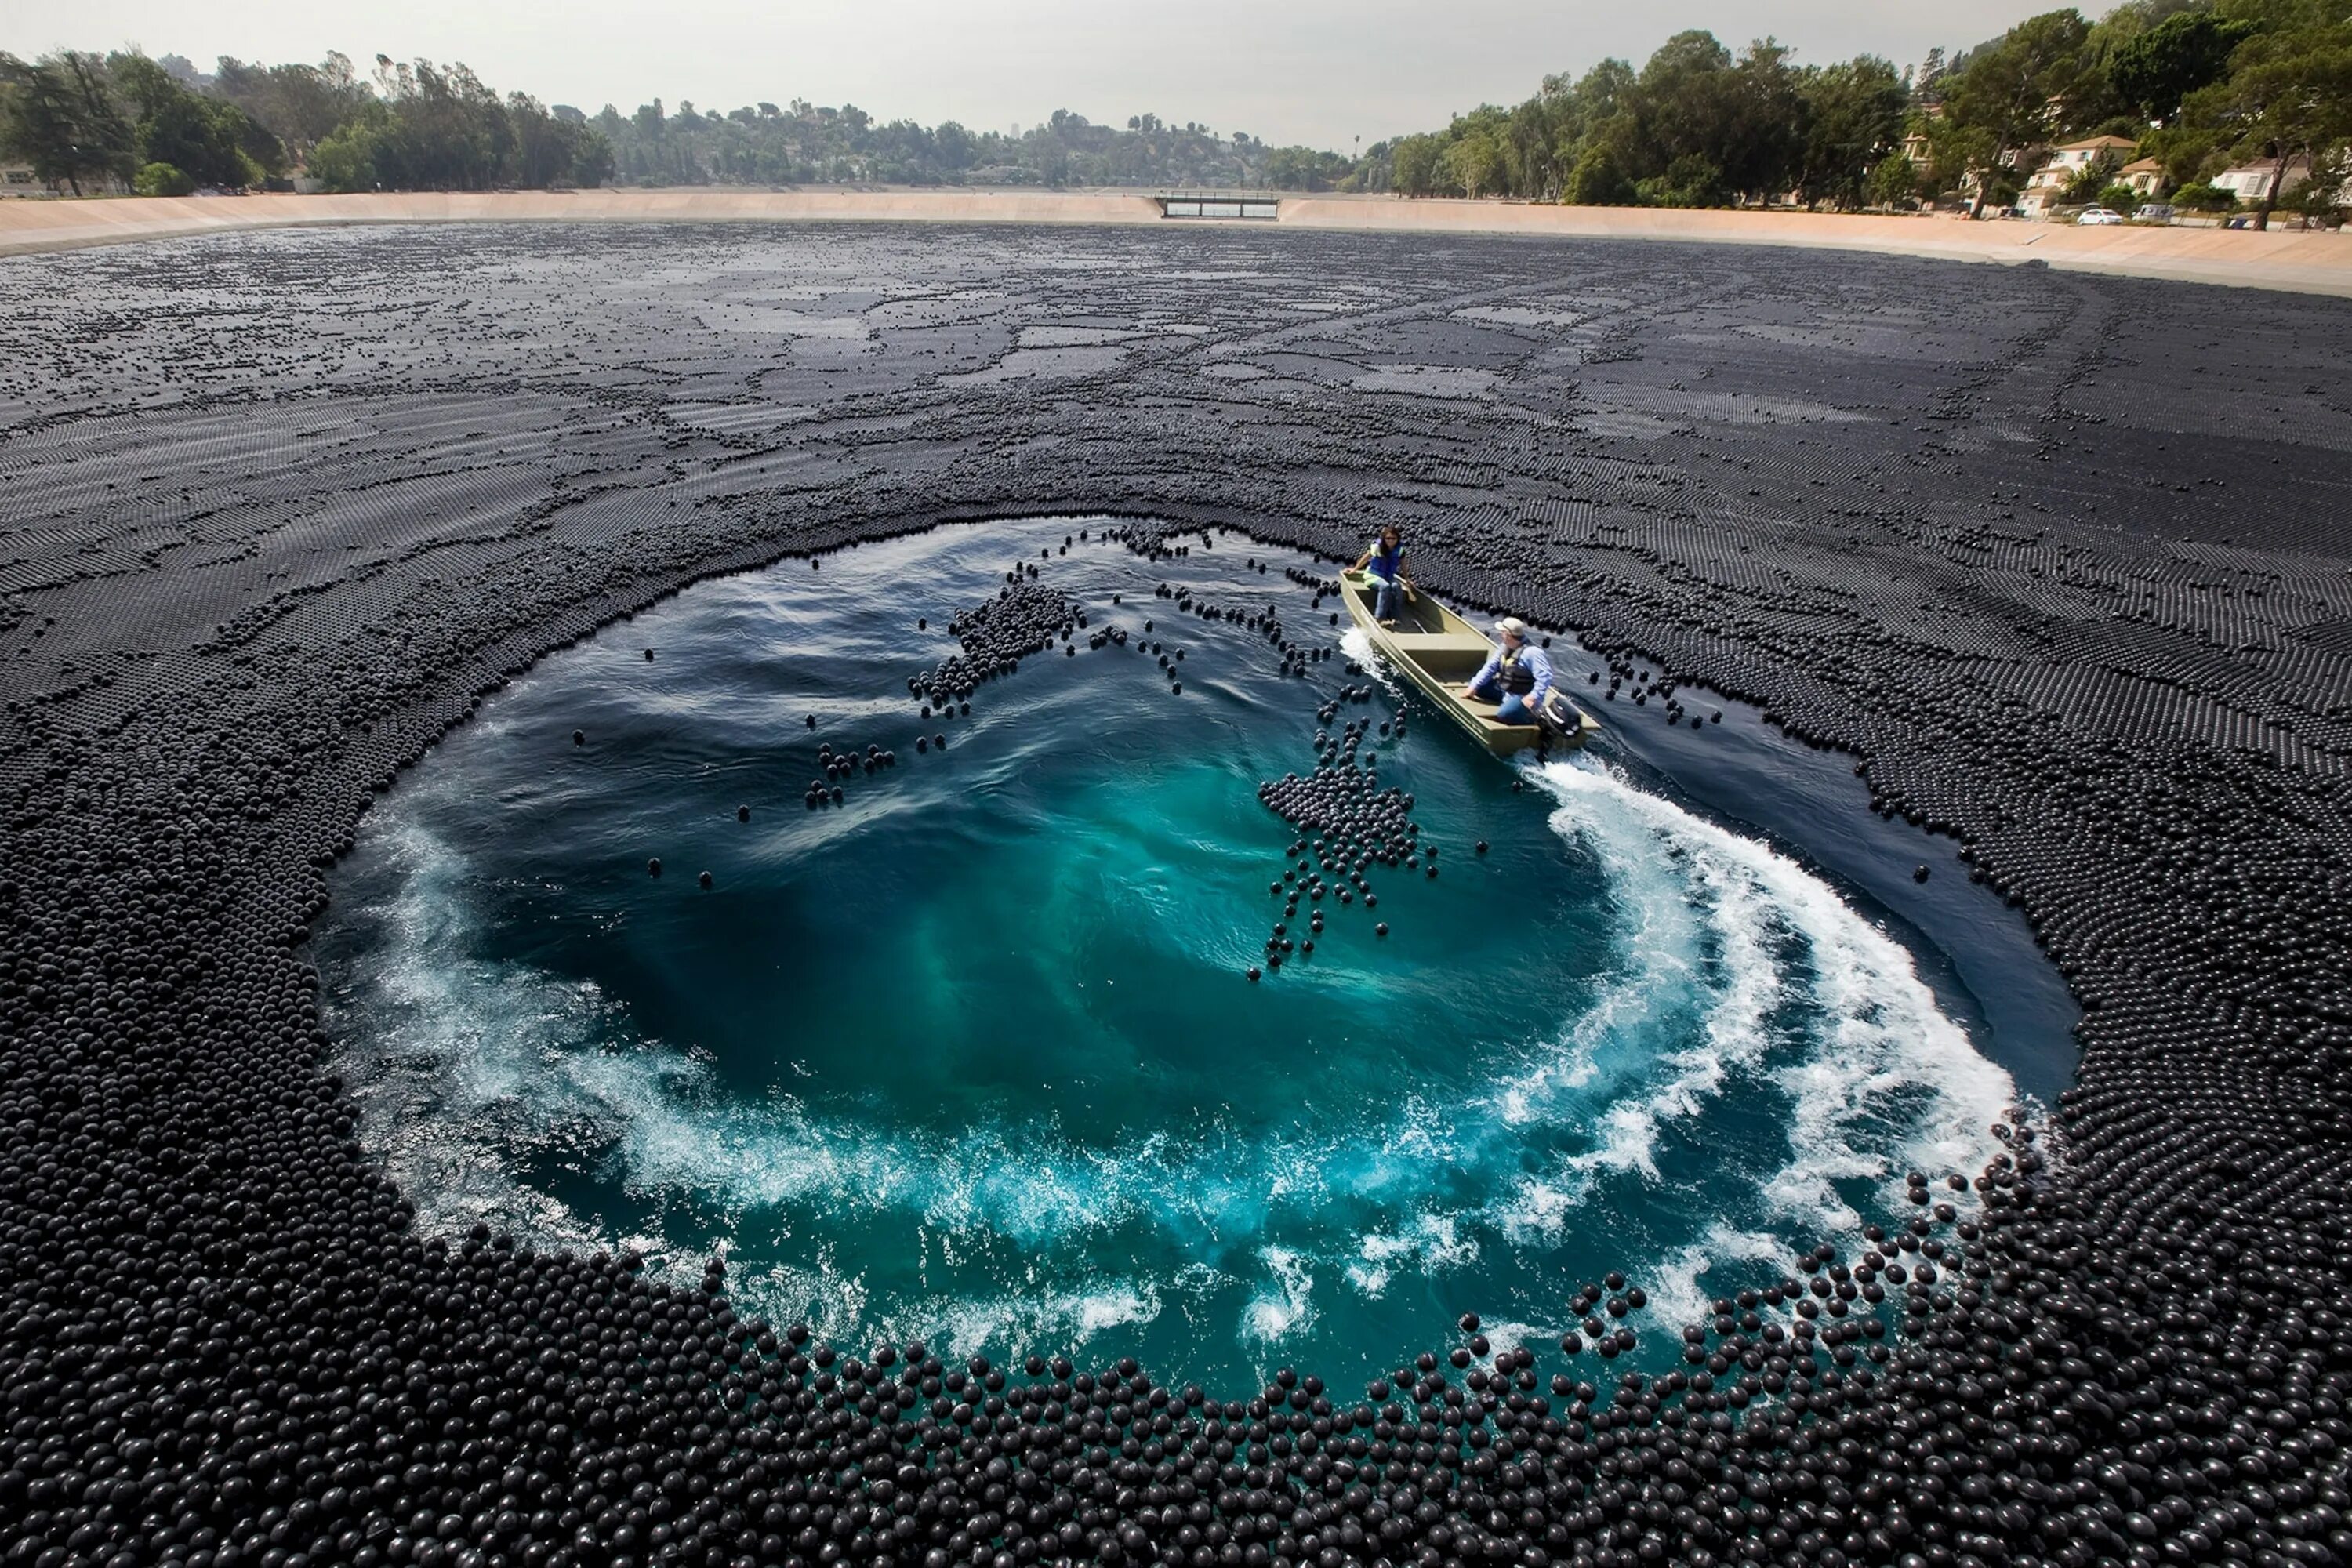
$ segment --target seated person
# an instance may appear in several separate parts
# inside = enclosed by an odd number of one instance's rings
[[[1542,702],[1555,678],[1547,652],[1528,639],[1528,628],[1519,617],[1510,616],[1495,623],[1502,643],[1463,689],[1470,697],[1500,704],[1496,718],[1505,724],[1536,724]]]
[[[1400,529],[1392,525],[1383,528],[1378,540],[1356,563],[1353,570],[1369,570],[1376,584],[1375,619],[1383,627],[1394,629],[1401,592],[1410,592],[1410,577],[1404,571]]]

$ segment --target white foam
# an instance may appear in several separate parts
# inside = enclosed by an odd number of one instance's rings
[[[1364,1296],[1375,1299],[1381,1295],[1397,1267],[1415,1264],[1423,1275],[1468,1267],[1480,1258],[1480,1247],[1475,1236],[1465,1231],[1465,1216],[1424,1209],[1400,1227],[1370,1232],[1355,1239],[1355,1258],[1343,1264],[1347,1279]]]
[[[595,987],[479,958],[461,861],[429,833],[414,793],[380,828],[402,874],[392,903],[368,912],[387,932],[363,990],[370,1026],[350,1075],[367,1110],[362,1127],[435,1231],[484,1220],[547,1243],[639,1246],[667,1260],[659,1220],[578,1213],[515,1174],[524,1157],[566,1164],[661,1214],[686,1199],[812,1237],[794,1264],[751,1268],[736,1288],[761,1309],[840,1336],[887,1323],[971,1345],[1085,1339],[1157,1321],[1171,1300],[1196,1302],[1235,1282],[1223,1268],[1264,1271],[1240,1310],[1240,1337],[1267,1347],[1311,1333],[1318,1268],[1373,1300],[1406,1273],[1423,1279],[1474,1267],[1492,1244],[1543,1248],[1585,1222],[1596,1190],[1662,1184],[1660,1143],[1759,1095],[1783,1106],[1788,1142],[1751,1178],[1718,1169],[1696,1196],[1728,1216],[1670,1254],[1654,1295],[1667,1316],[1704,1305],[1706,1268],[1784,1255],[1791,1238],[1859,1225],[1837,1184],[1875,1180],[1896,1204],[1903,1168],[1969,1169],[1991,1152],[1986,1130],[2015,1098],[2010,1082],[1939,1010],[1903,947],[1772,847],[1696,817],[1585,756],[1533,770],[1558,802],[1553,826],[1588,847],[1611,882],[1614,923],[1609,971],[1590,1001],[1550,1038],[1506,1053],[1487,1083],[1433,1100],[1414,1091],[1321,1130],[1258,1137],[1220,1122],[1089,1146],[1044,1121],[923,1133],[817,1110],[787,1094],[752,1102],[730,1095],[701,1058],[634,1036],[625,1012]],[[950,1275],[1009,1256],[1026,1263],[994,1293],[878,1287],[838,1265],[823,1235],[886,1218],[914,1226]],[[1066,1250],[1130,1231],[1176,1239],[1196,1263],[1167,1279],[1080,1273]],[[1301,1242],[1298,1225],[1343,1205],[1364,1215],[1357,1229]],[[1538,1135],[1574,1152],[1543,1162],[1523,1153]],[[1342,646],[1369,661],[1370,646],[1351,627]]]
[[[1790,1158],[1763,1183],[1773,1211],[1805,1226],[1843,1231],[1862,1222],[1832,1184],[1853,1177],[1889,1180],[1888,1203],[1898,1200],[1896,1163],[1942,1169],[1972,1169],[1993,1152],[1989,1129],[2016,1097],[2008,1075],[1976,1051],[1962,1030],[1943,1015],[1903,945],[1859,915],[1822,881],[1763,842],[1737,834],[1633,786],[1617,769],[1591,757],[1543,764],[1537,773],[1562,802],[1561,826],[1614,851],[1618,868],[1636,863],[1626,849],[1645,834],[1685,867],[1686,883],[1710,913],[1718,965],[1728,977],[1707,1020],[1707,1053],[1682,1052],[1667,1059],[1675,1070],[1635,1106],[1611,1105],[1596,1161],[1655,1170],[1636,1146],[1663,1121],[1696,1116],[1719,1097],[1728,1070],[1757,1064],[1768,1044],[1763,1021],[1801,966],[1774,957],[1783,937],[1801,943],[1816,1014],[1803,1055],[1771,1076],[1788,1100]]]
[[[895,1309],[881,1331],[887,1335],[905,1336],[937,1331],[958,1357],[1000,1347],[1052,1346],[1076,1350],[1104,1331],[1153,1322],[1162,1311],[1161,1293],[1155,1285],[1124,1279],[1096,1282],[1091,1288],[1076,1290],[1042,1289],[1015,1295],[1001,1294],[983,1300],[966,1298],[914,1301]]]
[[[1481,1331],[1489,1342],[1494,1354],[1524,1346],[1539,1354],[1555,1346],[1560,1334],[1559,1328],[1513,1320],[1482,1321]]]
[[[1276,1244],[1260,1247],[1257,1254],[1271,1276],[1270,1287],[1255,1293],[1243,1310],[1240,1331],[1243,1338],[1270,1347],[1293,1334],[1311,1329],[1317,1315],[1312,1300],[1314,1283],[1309,1263],[1295,1250]]]
[[[1702,1240],[1677,1247],[1654,1274],[1655,1283],[1645,1287],[1651,1299],[1653,1321],[1673,1330],[1701,1321],[1710,1316],[1709,1307],[1714,1295],[1701,1283],[1716,1265],[1734,1263],[1768,1264],[1786,1261],[1787,1245],[1766,1231],[1738,1230],[1718,1223],[1708,1227]]]
[[[1368,633],[1351,621],[1342,631],[1339,645],[1342,653],[1360,667],[1392,698],[1402,699],[1404,689],[1383,658],[1380,657]]]

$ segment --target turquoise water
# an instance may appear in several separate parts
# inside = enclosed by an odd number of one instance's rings
[[[1620,1268],[1651,1298],[1630,1363],[1663,1365],[1706,1299],[1779,1277],[1793,1248],[1901,1216],[1904,1173],[1973,1168],[2017,1087],[1970,1039],[1965,993],[1927,981],[1912,949],[1778,849],[1677,805],[1609,748],[1552,764],[1496,763],[1349,659],[1332,605],[1284,574],[1328,567],[1226,535],[1156,563],[1103,538],[1101,519],[946,529],[701,585],[541,663],[385,795],[341,869],[319,952],[365,1138],[438,1228],[483,1219],[539,1241],[635,1247],[682,1280],[723,1249],[740,1303],[850,1343],[919,1334],[962,1352],[1138,1354],[1159,1374],[1235,1389],[1280,1363],[1359,1380],[1447,1342],[1454,1318],[1476,1310],[1498,1342],[1577,1329],[1576,1288]],[[1438,868],[1368,866],[1378,909],[1328,900],[1317,945],[1256,982],[1295,834],[1257,799],[1259,783],[1314,769],[1316,736],[1354,722],[1383,786],[1404,789]],[[907,683],[957,650],[946,625],[1029,570],[1087,613],[1072,644],[978,687],[967,715],[924,720]],[[821,748],[895,751],[896,765],[849,772],[840,805],[806,805]],[[1153,593],[1168,583],[1244,618],[1204,620]],[[1308,658],[1287,672],[1264,616]]]

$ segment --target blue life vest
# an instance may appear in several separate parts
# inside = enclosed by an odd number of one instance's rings
[[[1402,552],[1401,543],[1393,552],[1382,551],[1376,542],[1369,568],[1373,574],[1391,582],[1396,581],[1401,565]]]

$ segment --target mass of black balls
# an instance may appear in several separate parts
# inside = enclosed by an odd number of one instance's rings
[[[950,621],[948,631],[961,643],[961,651],[947,658],[929,672],[908,677],[908,691],[923,701],[923,718],[969,712],[971,700],[982,683],[1014,671],[1023,658],[1050,651],[1057,641],[1068,646],[1078,632],[1090,626],[1087,612],[1066,594],[1039,584],[1034,566],[1025,563],[1007,573],[1008,584],[995,599],[961,612]]]
[[[2329,300],[1818,251],[1199,231],[569,229],[336,230],[9,259],[0,279],[0,395],[9,460],[0,619],[0,1562],[41,1567],[1068,1563],[1451,1568],[1874,1563],[1931,1568],[2341,1563],[2351,1552],[2352,811],[2351,593],[2336,491],[2352,315]],[[532,661],[701,578],[963,520],[1105,509],[1086,528],[1177,561],[1232,525],[1338,562],[1394,521],[1429,592],[1564,631],[1607,660],[1612,710],[1702,719],[1696,691],[1748,700],[1793,739],[1853,754],[1875,811],[1950,841],[1968,876],[2026,919],[2084,1008],[2075,1082],[1980,1172],[1915,1173],[1906,1220],[1715,1300],[1699,1322],[1638,1331],[1633,1285],[1561,1281],[1566,1343],[1453,1342],[1354,1394],[1282,1374],[1242,1402],[1050,1358],[1003,1369],[901,1344],[847,1355],[734,1316],[723,1276],[649,1280],[633,1259],[418,1234],[412,1207],[357,1142],[304,945],[367,804]],[[812,361],[713,314],[730,289],[769,311],[781,282],[866,315],[870,353]],[[1149,342],[1114,373],[983,382],[1029,329],[1111,323]],[[916,693],[942,721],[982,679],[1074,629],[1044,610]],[[1359,374],[1402,363],[1460,369],[1491,387],[1478,397],[1359,391]],[[1677,1370],[1628,1376],[1625,1335],[1679,1332]]]
[[[1282,900],[1282,911],[1265,944],[1264,972],[1278,971],[1286,962],[1308,958],[1324,931],[1328,901],[1375,910],[1380,899],[1368,878],[1379,868],[1436,878],[1438,849],[1420,843],[1421,826],[1410,818],[1414,797],[1395,787],[1381,788],[1378,780],[1376,750],[1360,757],[1374,721],[1364,718],[1343,726],[1337,735],[1319,730],[1313,739],[1318,760],[1313,772],[1260,784],[1260,801],[1303,835],[1288,846],[1281,878],[1269,883],[1269,894]],[[1403,736],[1406,723],[1402,713],[1379,724],[1381,735]],[[1303,899],[1308,908],[1306,931],[1293,933]],[[1376,935],[1385,937],[1390,927],[1376,921]],[[1261,969],[1253,965],[1248,978],[1261,978]]]

